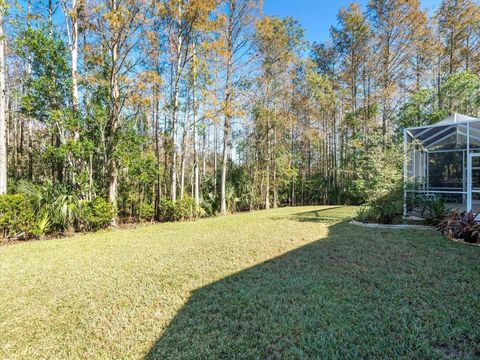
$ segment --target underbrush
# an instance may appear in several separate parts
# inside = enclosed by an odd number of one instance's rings
[[[175,221],[179,221],[194,220],[204,215],[205,213],[200,206],[198,206],[193,198],[185,194],[181,199],[174,202],[169,199],[162,199],[160,203],[160,221],[168,222]]]
[[[16,194],[6,194],[0,196],[0,239],[7,240],[26,240],[34,238],[42,238],[46,236],[60,236],[80,232],[95,231],[109,227],[114,219],[122,220],[116,213],[114,206],[104,198],[96,196],[89,200],[84,199],[50,183],[39,185],[28,183],[20,183],[16,189]],[[128,220],[135,222],[152,222],[157,219],[162,222],[195,220],[205,214],[202,208],[196,204],[192,197],[185,195],[180,200],[173,202],[167,199],[162,199],[158,211],[159,215],[156,219],[154,205],[147,203],[142,203],[136,210],[136,217]]]
[[[110,223],[114,214],[113,206],[105,200],[99,197],[90,201],[84,200],[79,200],[72,196],[63,195],[52,198],[52,201],[30,194],[7,194],[0,196],[0,233],[2,239],[9,239],[24,240],[34,238],[40,238],[47,235],[62,235],[75,232],[92,231],[107,227]]]

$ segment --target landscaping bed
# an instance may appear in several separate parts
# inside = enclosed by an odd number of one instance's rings
[[[409,222],[397,224],[381,224],[375,223],[361,222],[353,220],[349,223],[353,225],[368,227],[370,228],[387,229],[422,229],[433,230],[434,228],[430,226],[417,224],[407,223]]]
[[[457,210],[453,210],[447,214],[443,220],[437,225],[438,230],[450,239],[455,241],[475,245],[480,245],[480,224],[477,220],[477,214],[471,211],[469,212],[462,212]]]
[[[419,201],[422,207],[421,212],[422,217],[411,217],[407,218],[403,217],[403,201],[400,197],[398,191],[394,191],[385,195],[371,200],[367,206],[358,207],[354,220],[357,225],[362,225],[367,227],[386,228],[412,228],[426,225],[436,229],[448,238],[457,242],[462,242],[470,244],[480,244],[480,222],[477,221],[478,213],[462,211],[448,207],[443,198],[431,197]],[[412,211],[412,203],[406,203],[407,211]]]

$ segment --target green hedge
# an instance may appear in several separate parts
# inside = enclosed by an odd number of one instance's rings
[[[0,196],[0,228],[2,239],[11,238],[30,238],[36,234],[36,219],[29,199],[25,195],[19,194],[9,194]]]

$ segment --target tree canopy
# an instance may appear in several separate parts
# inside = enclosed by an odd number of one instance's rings
[[[399,132],[405,127],[432,123],[455,111],[478,117],[480,106],[480,6],[472,0],[443,0],[431,16],[421,9],[419,0],[371,0],[365,8],[355,3],[339,10],[337,23],[332,25],[330,39],[319,44],[307,42],[301,24],[291,17],[281,18],[262,15],[260,0],[165,0],[153,2],[144,0],[25,0],[7,3],[3,15],[4,68],[6,101],[4,107],[7,150],[8,178],[9,192],[19,192],[19,184],[53,184],[84,201],[103,198],[113,205],[113,220],[137,219],[149,208],[152,218],[160,219],[163,199],[174,201],[189,196],[209,214],[301,204],[364,203],[382,183],[400,180]]]

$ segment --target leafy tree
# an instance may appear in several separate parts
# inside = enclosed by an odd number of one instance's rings
[[[71,83],[71,75],[69,71],[66,46],[62,40],[51,35],[48,28],[34,29],[29,27],[18,41],[18,52],[24,59],[29,58],[31,69],[30,76],[25,83],[27,91],[21,99],[22,110],[26,115],[39,121],[49,128],[53,140],[49,146],[51,155],[52,171],[58,181],[64,181],[65,159],[67,162],[67,176],[72,183],[75,178],[76,170],[71,140],[76,124],[71,109],[71,95],[70,91]]]
[[[442,84],[440,91],[441,96],[444,100],[443,107],[446,113],[458,112],[468,114],[478,114],[480,103],[480,80],[477,75],[466,72],[452,73]]]

